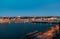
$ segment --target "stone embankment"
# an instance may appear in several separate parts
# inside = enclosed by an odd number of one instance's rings
[[[59,35],[59,25],[54,26],[56,27],[51,27],[51,29],[50,29],[45,32],[38,32],[40,31],[35,32],[37,31],[31,32],[26,35],[27,39],[37,39],[35,38],[40,39],[53,39],[53,37],[55,37],[58,33]]]

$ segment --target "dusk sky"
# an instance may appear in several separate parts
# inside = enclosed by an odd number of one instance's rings
[[[0,0],[0,16],[60,16],[60,0]]]

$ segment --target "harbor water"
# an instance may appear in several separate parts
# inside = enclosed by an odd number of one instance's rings
[[[32,32],[38,30],[36,31],[43,32],[47,30],[53,26],[57,25],[55,24],[47,24],[35,23],[12,23],[8,24],[0,24],[0,39],[21,39],[21,37],[24,37],[27,33]]]

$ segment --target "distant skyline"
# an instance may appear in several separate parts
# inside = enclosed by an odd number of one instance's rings
[[[0,16],[60,16],[60,0],[0,0]]]

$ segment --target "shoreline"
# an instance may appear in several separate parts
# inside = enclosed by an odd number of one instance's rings
[[[56,22],[57,24],[60,20],[60,19],[58,19],[55,17],[49,17],[51,18],[43,17],[0,17],[0,23],[8,23],[12,22],[19,23],[51,23]]]

